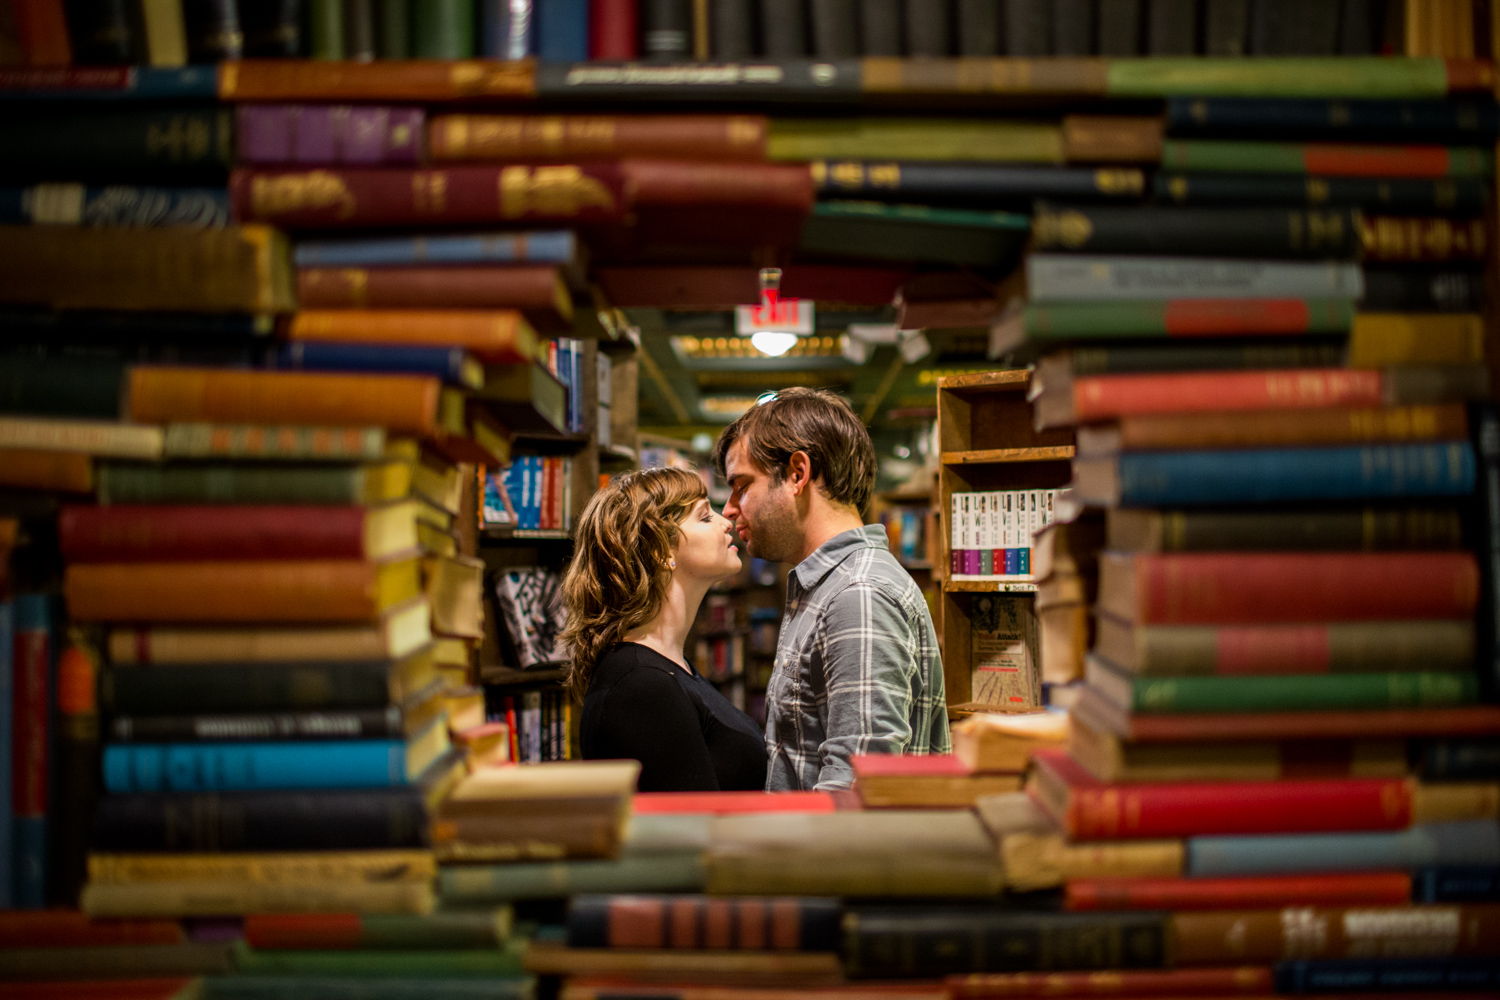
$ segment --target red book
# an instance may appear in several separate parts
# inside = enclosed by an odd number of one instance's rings
[[[63,0],[10,0],[22,59],[27,66],[64,66],[72,64],[72,55]]]
[[[414,512],[410,505],[380,508],[286,505],[139,505],[81,506],[66,506],[59,516],[59,541],[66,560],[77,563],[166,562],[171,561],[289,559],[381,559],[417,546]]]
[[[998,1000],[1005,998],[1170,997],[1213,997],[1243,995],[1271,996],[1274,988],[1272,971],[1269,967],[1242,966],[1237,967],[1166,970],[1131,970],[1096,972],[975,974],[948,977],[945,984],[954,1000]]]
[[[974,771],[953,754],[908,755],[904,754],[874,754],[870,755],[855,755],[849,759],[856,778],[907,777],[969,777]]]
[[[176,1000],[197,995],[198,979],[151,978],[145,979],[115,980],[10,982],[6,984],[6,1000]]]
[[[1406,779],[1359,779],[1226,783],[1178,783],[1111,785],[1097,780],[1073,760],[1065,750],[1039,750],[1032,757],[1036,769],[1027,790],[1072,839],[1086,841],[1230,834],[1298,833],[1405,829],[1412,823],[1413,785]]]
[[[1357,177],[1424,177],[1441,178],[1449,176],[1454,167],[1452,152],[1447,147],[1424,145],[1387,145],[1312,143],[1302,147],[1304,170],[1314,176]]]
[[[589,0],[589,57],[591,61],[612,60],[634,60],[637,55],[637,43],[638,23],[637,0]]]
[[[771,812],[827,813],[835,811],[834,797],[826,792],[802,791],[773,793],[757,792],[673,792],[639,793],[634,797],[632,808],[635,814],[686,814],[705,813],[719,815]]]
[[[129,945],[166,945],[182,943],[185,939],[180,924],[174,920],[136,919],[128,920],[95,920],[78,911],[77,910],[0,911],[0,949],[25,948],[118,946]]]
[[[1047,425],[1093,422],[1135,414],[1259,410],[1277,410],[1384,405],[1383,380],[1380,371],[1341,369],[1244,371],[1102,375],[1074,378],[1070,397],[1057,400],[1055,414],[1050,407],[1044,420]]]
[[[1450,708],[1346,711],[1134,715],[1122,711],[1086,687],[1072,710],[1091,727],[1136,743],[1213,742],[1310,739],[1317,740],[1482,736],[1500,732],[1500,706],[1482,705]]]
[[[700,208],[707,206],[733,206],[790,211],[804,215],[811,210],[815,194],[811,174],[805,165],[786,164],[630,159],[620,164],[633,206],[666,206]]]
[[[610,163],[578,165],[528,166],[476,166],[441,169],[260,170],[236,169],[231,176],[230,191],[236,217],[242,222],[259,221],[292,228],[351,228],[474,225],[517,222],[579,224],[619,221],[628,209],[620,167]]]
[[[1406,872],[1215,878],[1093,878],[1068,880],[1064,905],[1070,910],[1201,910],[1313,906],[1403,905],[1410,902],[1411,878]]]
[[[1383,620],[1466,619],[1472,616],[1478,603],[1479,574],[1474,555],[1462,552],[1384,553],[1194,553],[1148,554],[1105,553],[1100,557],[1099,609],[1130,623],[1199,625]]]

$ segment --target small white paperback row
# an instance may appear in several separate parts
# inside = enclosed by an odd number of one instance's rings
[[[950,579],[1008,579],[1031,580],[1031,550],[1034,534],[1053,520],[1057,489],[966,492],[952,494],[950,517]]]

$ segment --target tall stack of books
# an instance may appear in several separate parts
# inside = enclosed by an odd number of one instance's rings
[[[997,342],[1035,358],[1036,425],[1078,428],[1072,499],[1105,512],[1092,641],[1067,749],[1037,752],[1028,791],[1041,812],[992,810],[1007,865],[1029,887],[1063,884],[1068,909],[1099,911],[1125,946],[1146,910],[1163,909],[1177,965],[1262,963],[1260,990],[1494,988],[1492,908],[1493,867],[1500,859],[1500,794],[1493,754],[1500,710],[1478,702],[1494,686],[1492,578],[1494,413],[1489,395],[1477,268],[1488,252],[1484,231],[1494,107],[1354,103],[1241,100],[1172,102],[1165,145],[1154,205],[1129,208],[1041,206],[1026,270],[1027,301],[996,325]],[[1053,531],[1075,567],[1092,559]],[[1125,969],[1138,959],[1126,950],[1104,964]],[[1086,519],[1062,527],[1084,540]]]

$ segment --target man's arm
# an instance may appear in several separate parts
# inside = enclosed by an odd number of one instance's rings
[[[871,586],[855,584],[836,596],[821,616],[823,665],[827,703],[826,736],[820,748],[821,762],[817,789],[849,788],[854,781],[849,758],[858,754],[903,753],[911,739],[910,714],[913,676],[917,668],[917,636],[908,616],[899,601]]]

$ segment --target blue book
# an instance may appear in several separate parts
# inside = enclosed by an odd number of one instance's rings
[[[0,100],[166,100],[216,100],[219,96],[217,65],[200,65],[177,68],[135,67],[78,67],[70,69],[39,68],[18,70],[10,68],[0,75]],[[225,93],[226,99],[234,97],[232,93]]]
[[[1419,868],[1412,872],[1412,903],[1500,903],[1500,866],[1476,866],[1438,865]]]
[[[505,233],[404,237],[345,240],[309,241],[298,243],[295,252],[295,262],[300,267],[343,267],[421,265],[467,265],[513,263],[561,265],[575,263],[579,247],[572,231],[540,231],[527,233]]]
[[[539,531],[544,488],[544,457],[535,455],[526,456],[526,510],[526,527]]]
[[[32,748],[50,756],[52,742],[53,664],[49,598],[44,594],[25,594],[14,597],[12,628],[12,712],[28,710],[39,701],[48,709],[40,731],[42,747]],[[11,794],[14,878],[13,905],[20,909],[39,909],[45,907],[47,900],[48,825],[46,812],[18,811],[17,794],[24,799],[31,797],[12,784]],[[36,763],[23,746],[21,761],[12,756],[12,768],[20,768],[24,774]],[[41,797],[45,803],[49,776],[42,778]],[[43,768],[50,766],[50,761],[44,758]],[[33,719],[30,732],[37,733]],[[36,691],[35,684],[40,684],[44,690]],[[40,666],[40,673],[31,669]],[[13,769],[12,782],[17,778]]]
[[[1465,442],[1347,447],[1124,453],[1115,457],[1075,460],[1075,475],[1081,500],[1109,506],[1138,506],[1263,503],[1290,501],[1469,495],[1475,487],[1475,461],[1471,446]]]
[[[121,226],[140,227],[183,226],[200,229],[225,227],[232,221],[228,193],[225,189],[202,187],[143,187],[120,185],[99,187],[68,183],[50,183],[23,187],[0,187],[0,224],[60,224],[90,226]]]
[[[4,733],[0,735],[0,910],[11,909],[14,905],[15,871],[13,843],[12,775],[13,759],[11,733],[13,705],[13,633],[14,605],[9,601],[0,601],[0,723]]]
[[[583,368],[583,345],[578,339],[568,338],[568,345],[570,430],[574,433],[582,433],[585,428],[585,417],[583,411],[583,397],[582,388],[584,375]]]
[[[367,343],[300,341],[283,345],[276,356],[275,367],[316,371],[373,372],[436,376],[452,384],[477,389],[483,385],[483,366],[478,360],[461,348],[394,345]]]
[[[355,741],[194,744],[117,744],[106,746],[103,757],[104,785],[110,793],[281,790],[327,788],[376,788],[408,784],[407,743],[395,740],[359,740]]]
[[[501,60],[525,58],[537,54],[537,23],[536,0],[479,0],[479,53],[482,57]]]
[[[1319,834],[1244,836],[1201,836],[1187,839],[1185,874],[1191,877],[1214,877],[1401,870],[1433,865],[1500,866],[1500,822],[1491,819],[1420,825],[1402,831]]]
[[[584,62],[588,60],[588,0],[535,0],[536,22],[536,53],[540,60],[550,62]]]
[[[1274,968],[1274,985],[1277,993],[1336,993],[1370,991],[1397,992],[1433,990],[1452,991],[1490,990],[1500,986],[1500,958],[1453,958],[1425,959],[1300,960],[1277,963]]]
[[[1494,101],[1289,99],[1218,97],[1213,98],[1169,97],[1166,116],[1168,134],[1223,134],[1245,137],[1258,133],[1280,139],[1302,134],[1328,141],[1343,141],[1356,134],[1388,142],[1407,142],[1417,138],[1481,144],[1492,143],[1500,129],[1500,114]]]

